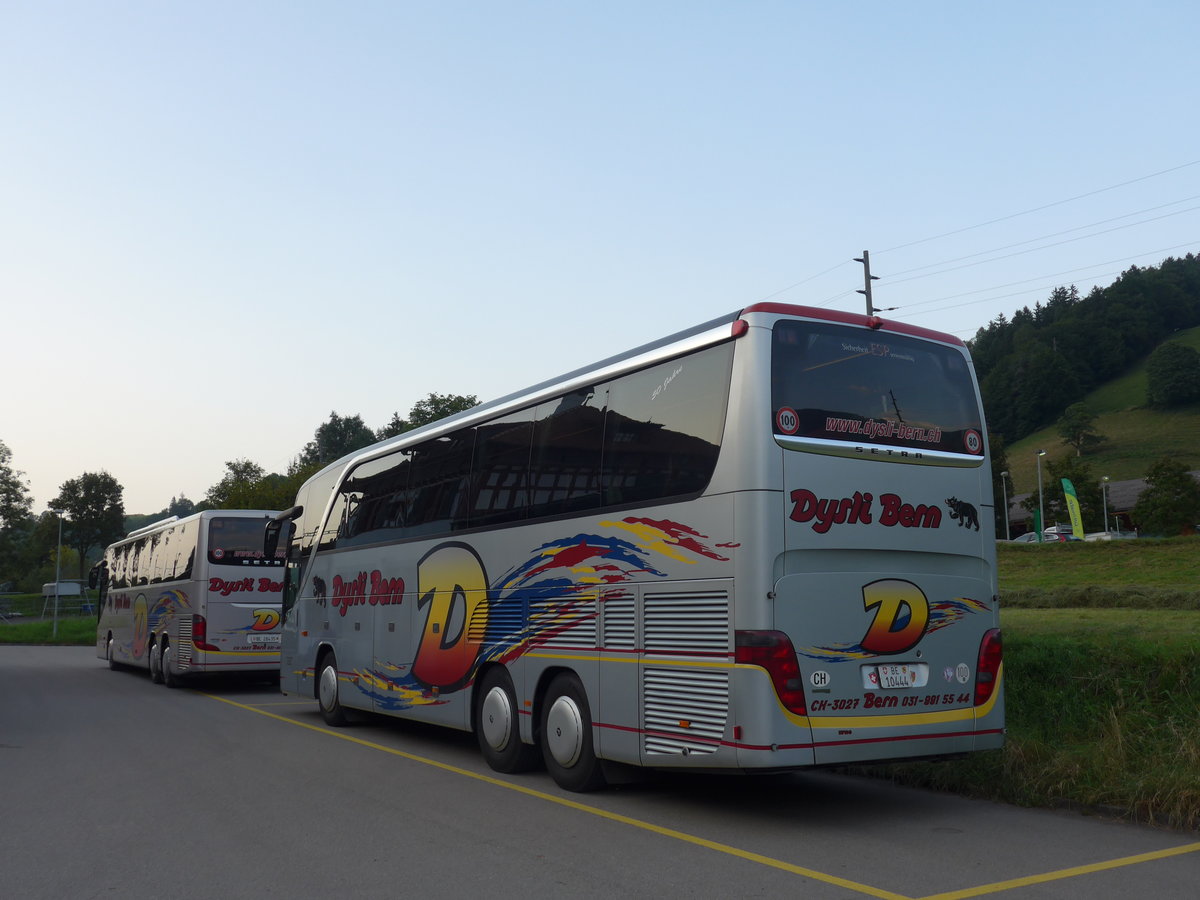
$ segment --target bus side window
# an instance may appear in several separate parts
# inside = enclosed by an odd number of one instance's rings
[[[407,531],[415,535],[443,533],[467,527],[469,519],[468,497],[475,432],[473,427],[422,443],[414,448],[409,490],[409,511]]]
[[[604,440],[604,481],[606,505],[649,501],[700,492],[708,485],[716,465],[723,432],[732,363],[732,344],[723,344],[616,379],[611,386]]]
[[[396,539],[402,536],[407,520],[407,493],[411,456],[411,451],[400,450],[379,458],[362,463],[353,470],[340,489],[349,499],[345,524],[339,532],[337,539],[338,546]]]
[[[191,580],[197,546],[198,526],[190,522],[183,530],[182,540],[180,548],[180,559],[186,552],[186,558],[177,577],[182,580]]]
[[[531,443],[533,428],[533,410],[525,410],[478,426],[473,464],[469,514],[471,527],[502,524],[525,519],[530,506],[529,471]]]
[[[604,407],[607,402],[607,389],[602,387],[580,390],[537,407],[530,467],[530,486],[533,493],[530,517],[546,516],[598,508],[601,504],[601,463],[604,426]]]

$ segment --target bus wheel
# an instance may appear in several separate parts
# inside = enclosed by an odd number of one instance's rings
[[[107,639],[106,648],[106,656],[109,668],[115,671],[121,668],[120,664],[114,659],[114,644],[113,639],[110,635]]]
[[[335,655],[331,652],[323,656],[319,665],[318,684],[318,701],[321,714],[325,722],[331,726],[340,727],[346,725],[348,721],[346,713],[339,700],[339,692],[338,673]]]
[[[523,743],[520,736],[519,709],[510,674],[501,666],[494,666],[487,671],[476,691],[476,735],[483,756],[493,770],[505,773],[515,773],[527,771],[537,765],[538,753],[537,747]]]
[[[174,689],[181,686],[181,680],[179,675],[174,672],[173,665],[173,657],[171,645],[166,641],[160,652],[160,659],[159,666],[162,678],[162,682],[166,687]]]
[[[161,641],[156,641],[151,645],[149,653],[149,664],[150,676],[152,683],[159,684],[163,682],[162,662],[161,653]]]
[[[577,677],[570,673],[563,673],[556,676],[550,684],[542,704],[539,736],[546,768],[559,786],[569,791],[580,792],[592,791],[604,786],[605,778],[599,762],[594,753],[591,719],[585,691]]]

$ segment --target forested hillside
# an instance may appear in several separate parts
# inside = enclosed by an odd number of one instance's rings
[[[1096,288],[1082,299],[1074,287],[1056,289],[1046,303],[1017,311],[1010,322],[1003,314],[979,330],[970,343],[980,383],[990,431],[1012,443],[1055,421],[1069,405],[1081,400],[1090,390],[1116,377],[1149,354],[1157,344],[1177,330],[1200,325],[1200,257],[1190,254],[1181,259],[1168,258],[1158,267],[1128,269],[1108,288]]]

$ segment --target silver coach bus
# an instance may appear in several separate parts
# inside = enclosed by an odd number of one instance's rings
[[[276,511],[248,510],[209,510],[181,519],[173,516],[135,531],[106,549],[103,561],[93,568],[90,583],[100,590],[96,653],[115,667],[147,668],[153,681],[175,687],[188,675],[224,672],[277,673],[279,661],[283,558],[263,557],[264,526]]]
[[[281,670],[283,692],[315,698],[327,723],[342,724],[348,708],[375,711],[473,731],[490,766],[511,773],[543,762],[560,787],[578,791],[600,787],[617,764],[657,768],[765,770],[955,755],[1003,745],[1004,723],[991,475],[978,389],[966,347],[955,337],[860,315],[765,302],[353,453],[314,475],[268,529],[267,554],[281,538],[287,547]]]

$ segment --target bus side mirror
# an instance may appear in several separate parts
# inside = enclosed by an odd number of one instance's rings
[[[101,571],[104,567],[104,563],[98,563],[89,570],[88,584],[89,589],[96,589],[100,581]]]
[[[303,513],[303,506],[296,506],[271,518],[266,524],[264,534],[264,559],[269,560],[274,559],[278,548],[283,525],[288,522],[289,528],[289,539],[291,534],[291,524],[293,520]]]

